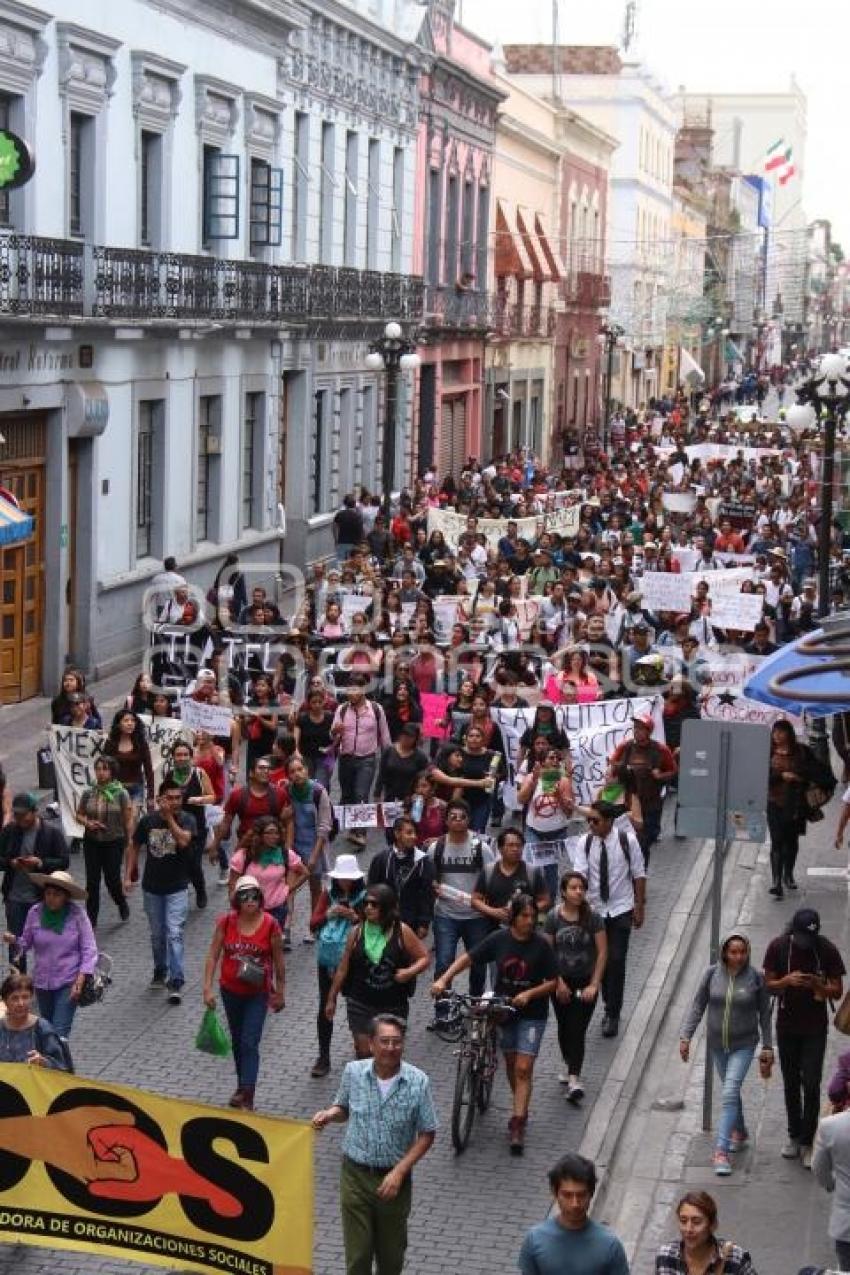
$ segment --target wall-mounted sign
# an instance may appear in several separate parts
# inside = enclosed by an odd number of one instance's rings
[[[28,143],[16,134],[6,130],[0,130],[0,189],[7,190],[21,186],[31,179],[35,171],[35,157]]]

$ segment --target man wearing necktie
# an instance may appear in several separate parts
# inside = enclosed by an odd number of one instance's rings
[[[646,873],[643,855],[634,829],[628,822],[615,826],[614,820],[622,813],[622,808],[606,801],[596,801],[585,809],[589,832],[579,843],[575,866],[588,880],[587,902],[604,918],[608,943],[608,958],[601,988],[605,1011],[601,1033],[608,1037],[617,1036],[622,1005],[628,948],[631,930],[642,926],[645,913]]]

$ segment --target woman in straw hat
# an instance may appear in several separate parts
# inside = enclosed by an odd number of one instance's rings
[[[268,1009],[278,1013],[285,1005],[285,970],[281,927],[273,916],[265,910],[262,888],[256,877],[245,874],[235,882],[232,898],[232,910],[218,918],[206,960],[204,975],[203,998],[207,1008],[216,1008],[213,985],[216,969],[221,960],[220,989],[223,1006],[230,1031],[238,1087],[229,1100],[230,1106],[252,1111],[259,1068],[259,1046]]]
[[[60,870],[50,873],[30,873],[30,881],[43,890],[43,898],[30,908],[20,938],[8,933],[4,935],[4,941],[15,946],[22,955],[32,950],[35,960],[33,979],[40,1015],[51,1023],[60,1037],[67,1038],[70,1033],[78,1001],[87,975],[94,973],[98,954],[94,933],[85,909],[77,905],[87,898],[86,892],[67,871]]]
[[[318,1054],[310,1074],[317,1079],[326,1076],[330,1070],[330,1049],[333,1032],[333,1021],[326,1017],[325,1010],[335,971],[341,959],[351,929],[363,919],[366,892],[364,872],[354,854],[340,854],[327,876],[328,884],[321,894],[311,916],[310,928],[317,939],[316,951],[319,994],[319,1006],[317,1018]]]

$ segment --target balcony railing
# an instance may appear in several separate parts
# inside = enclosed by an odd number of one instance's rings
[[[416,323],[422,320],[424,288],[421,278],[399,274],[312,265],[273,265],[175,253],[92,246],[80,242],[0,234],[0,315],[94,318],[128,321],[168,320],[186,322],[219,321],[251,324],[351,320],[378,324],[391,318]]]
[[[423,321],[427,327],[485,331],[490,325],[490,306],[488,294],[483,291],[453,287],[430,285],[425,290],[425,306]]]
[[[589,271],[578,271],[570,274],[564,282],[567,303],[583,307],[599,309],[609,307],[611,300],[611,284],[608,276]]]
[[[495,296],[491,306],[491,327],[496,338],[547,338],[554,335],[556,324],[555,308],[550,306],[524,306],[508,302]]]

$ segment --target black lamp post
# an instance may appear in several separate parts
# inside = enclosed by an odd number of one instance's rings
[[[818,618],[829,615],[829,574],[832,533],[836,430],[839,422],[850,408],[850,370],[847,359],[836,353],[823,355],[815,373],[796,391],[800,406],[792,407],[785,418],[791,429],[796,431],[816,423],[806,405],[822,418],[824,424],[822,465],[821,518],[818,531]]]
[[[373,371],[386,371],[386,380],[382,459],[383,506],[388,529],[391,521],[392,492],[396,463],[396,445],[398,425],[398,380],[400,371],[413,371],[422,364],[412,341],[406,338],[400,324],[394,320],[386,324],[382,336],[370,345],[370,351],[365,360],[366,366]]]
[[[603,451],[607,455],[609,447],[609,435],[612,395],[613,366],[614,352],[618,342],[625,333],[625,329],[617,323],[607,322],[600,327],[599,335],[603,340],[607,352],[606,361],[606,378],[603,429]]]

